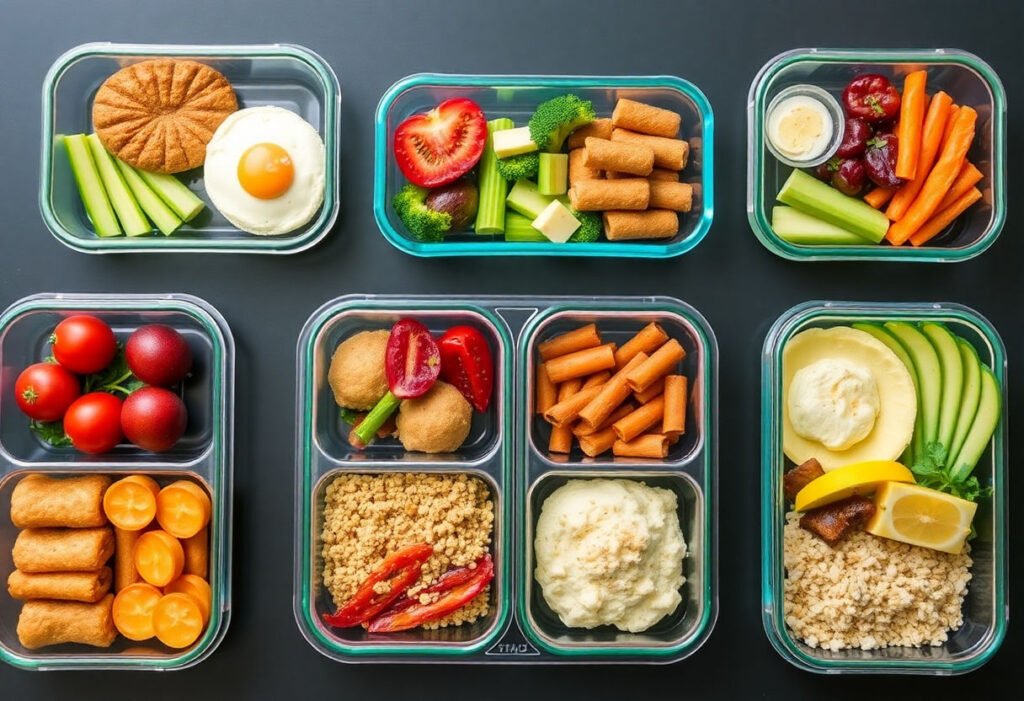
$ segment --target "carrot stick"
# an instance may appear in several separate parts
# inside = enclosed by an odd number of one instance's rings
[[[649,359],[645,353],[640,353],[635,356],[608,381],[586,407],[579,411],[578,415],[580,419],[590,427],[600,426],[630,394],[630,389],[626,381],[626,375]]]
[[[655,458],[667,458],[669,440],[665,435],[651,433],[640,436],[629,442],[618,440],[613,443],[612,450],[614,455],[620,457]]]
[[[592,323],[552,338],[538,345],[538,352],[543,360],[547,360],[581,350],[601,345],[601,338],[597,330],[596,324]]]
[[[607,370],[588,376],[580,388],[585,389],[598,385],[602,385],[608,381],[611,376],[611,372]]]
[[[664,412],[662,428],[662,433],[668,435],[685,432],[687,393],[687,378],[683,375],[670,375],[665,378],[664,388]]]
[[[627,442],[643,433],[662,420],[664,413],[664,396],[659,396],[613,424],[613,429],[620,440]]]
[[[563,401],[571,397],[580,391],[582,387],[583,381],[581,378],[575,378],[558,385],[558,393],[557,398],[559,402]]]
[[[942,149],[939,159],[928,176],[919,194],[904,217],[890,227],[886,237],[893,245],[901,245],[929,220],[950,188],[958,173],[974,138],[977,113],[973,108],[964,106],[959,110],[948,140]]]
[[[940,211],[945,209],[956,200],[976,186],[984,176],[982,172],[973,164],[966,160],[949,191],[940,203],[938,209]]]
[[[634,393],[634,399],[640,404],[645,404],[663,392],[664,386],[664,378],[660,378],[642,392]]]
[[[676,365],[686,357],[686,353],[677,339],[671,339],[662,346],[646,361],[630,373],[626,378],[628,386],[635,392],[642,392],[657,380],[675,369]]]
[[[611,449],[618,439],[613,429],[609,428],[579,438],[580,447],[583,453],[589,457],[595,457]]]
[[[627,364],[634,356],[641,352],[649,355],[668,340],[668,336],[659,324],[651,322],[642,329],[615,352],[616,367],[620,368]]]
[[[915,179],[922,149],[922,136],[925,111],[927,71],[917,70],[908,74],[904,81],[904,90],[901,98],[900,119],[897,133],[898,143],[897,163],[895,169],[896,176],[905,179]]]
[[[962,108],[955,104],[950,107],[946,125],[943,136],[942,147],[943,149],[948,140],[957,116]]]
[[[557,403],[544,413],[544,419],[554,426],[560,426],[570,423],[576,419],[582,409],[599,394],[603,386],[596,386],[585,390],[581,390],[564,401]]]
[[[887,204],[896,192],[896,187],[875,187],[863,197],[864,201],[875,209],[879,209]]]
[[[586,425],[585,422],[578,422],[573,431],[577,438],[581,438],[611,428],[612,424],[630,413],[636,409],[636,405],[627,401],[620,405],[600,426],[593,428]]]
[[[535,413],[542,415],[546,413],[557,401],[557,392],[555,384],[550,380],[543,364],[538,364],[536,374],[536,388]]]
[[[918,194],[932,168],[941,146],[952,97],[941,91],[932,96],[924,122],[922,141],[916,171],[917,175],[899,188],[889,204],[886,214],[890,220],[897,221],[903,217]],[[901,153],[903,148],[901,141],[898,148]]]
[[[982,197],[981,191],[977,188],[972,188],[946,208],[936,214],[910,237],[910,241],[913,246],[920,246],[927,242],[941,232],[965,211]]]
[[[614,349],[614,344],[607,344],[581,350],[566,355],[558,356],[543,363],[551,381],[557,384],[573,379],[587,376],[615,366]]]

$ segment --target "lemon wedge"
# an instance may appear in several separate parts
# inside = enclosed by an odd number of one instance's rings
[[[961,553],[977,508],[977,504],[939,491],[917,485],[889,482],[879,488],[875,497],[876,512],[867,525],[866,530],[871,534],[909,544],[954,554]]]
[[[869,461],[847,465],[833,470],[807,484],[796,496],[794,508],[798,511],[808,511],[856,495],[865,495],[873,493],[882,484],[888,482],[915,482],[914,477],[910,470],[901,464],[894,461]]]

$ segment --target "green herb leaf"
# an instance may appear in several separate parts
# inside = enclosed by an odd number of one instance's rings
[[[84,388],[83,393],[102,391],[127,396],[143,386],[143,382],[133,375],[128,365],[123,345],[119,342],[117,354],[107,368],[98,373],[87,376],[84,381]]]
[[[947,493],[966,500],[973,501],[988,497],[993,493],[991,487],[982,487],[976,476],[956,477],[951,469],[946,466],[947,452],[944,446],[937,442],[927,444],[924,451],[911,468],[919,485]]]
[[[43,422],[34,420],[30,422],[30,428],[40,439],[54,447],[66,447],[72,445],[71,441],[65,432],[62,421],[50,422]]]
[[[347,424],[352,425],[356,424],[361,419],[362,415],[361,413],[351,409],[345,408],[341,408],[339,413],[342,421]]]

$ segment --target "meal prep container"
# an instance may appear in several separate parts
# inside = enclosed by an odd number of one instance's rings
[[[117,478],[131,474],[147,474],[163,485],[184,477],[203,484],[211,496],[210,551],[209,567],[212,601],[210,622],[200,639],[188,649],[174,652],[155,641],[134,642],[121,637],[108,649],[69,644],[29,651],[21,646],[15,631],[22,602],[0,595],[0,659],[19,668],[38,670],[67,669],[133,669],[172,670],[194,666],[212,653],[226,633],[230,616],[231,592],[231,530],[234,391],[234,343],[224,318],[202,299],[182,294],[158,295],[43,294],[25,298],[7,309],[0,317],[0,515],[0,575],[4,580],[13,569],[11,549],[18,532],[9,519],[11,494],[18,481],[26,475],[68,476],[101,473]],[[94,314],[108,323],[121,341],[142,324],[163,323],[176,329],[186,338],[193,355],[193,370],[182,394],[190,415],[186,433],[172,451],[152,454],[126,443],[103,455],[88,455],[69,448],[56,448],[39,440],[29,429],[28,421],[15,404],[13,386],[22,369],[48,355],[48,338],[59,320],[75,313]]]
[[[709,636],[717,616],[717,345],[711,329],[698,311],[672,298],[488,297],[400,297],[361,295],[336,298],[312,314],[298,342],[296,541],[294,614],[302,634],[314,648],[332,659],[347,662],[450,662],[523,664],[617,662],[652,663],[677,661],[694,653]],[[334,630],[322,624],[322,615],[335,609],[322,584],[321,532],[326,485],[338,474],[396,472],[468,473],[479,477],[492,486],[496,515],[492,549],[496,568],[490,616],[481,622],[434,631],[414,630],[399,634],[369,635],[360,629]],[[683,602],[675,613],[643,634],[627,634],[610,627],[591,630],[569,629],[547,608],[533,579],[532,533],[543,499],[566,480],[596,477],[626,477],[674,490],[679,499],[681,524],[688,550],[684,565]],[[689,351],[684,365],[691,383],[686,435],[673,449],[667,460],[548,458],[545,429],[533,414],[533,355],[537,342],[590,321],[597,321],[603,336],[620,343],[651,321],[657,321]],[[340,341],[358,331],[389,327],[402,316],[413,316],[438,334],[454,323],[469,324],[483,331],[491,343],[496,367],[493,401],[486,415],[476,414],[468,442],[453,457],[405,453],[396,441],[385,441],[360,454],[349,447],[326,376],[331,356]]]
[[[663,258],[680,255],[694,248],[706,236],[713,219],[714,120],[711,106],[704,94],[690,82],[674,76],[624,76],[455,75],[422,73],[409,76],[393,84],[383,95],[376,111],[374,187],[374,213],[380,230],[392,245],[414,256],[527,255]],[[598,116],[609,116],[618,98],[625,97],[676,111],[682,115],[680,138],[690,141],[690,157],[680,180],[695,184],[693,211],[680,214],[680,232],[672,239],[641,241],[601,241],[585,244],[559,244],[548,242],[505,242],[500,235],[478,235],[471,231],[452,235],[439,242],[420,242],[411,237],[391,205],[393,197],[407,183],[393,156],[393,137],[396,127],[409,116],[431,110],[442,100],[457,97],[471,98],[482,107],[488,120],[504,117],[512,118],[518,126],[525,126],[536,107],[544,101],[569,92],[592,101]]]
[[[340,86],[332,69],[320,56],[302,46],[283,44],[261,45],[161,45],[90,43],[75,47],[57,59],[44,79],[40,207],[45,224],[62,243],[78,251],[90,253],[182,251],[199,252],[297,253],[316,244],[328,233],[337,218],[339,203]],[[296,231],[277,236],[257,236],[237,229],[212,206],[204,190],[201,168],[178,175],[206,204],[207,208],[168,237],[158,233],[137,237],[97,237],[80,199],[63,144],[61,135],[92,132],[92,103],[98,88],[109,76],[125,66],[152,58],[189,58],[210,66],[221,72],[232,85],[241,108],[271,105],[294,111],[314,127],[325,143],[326,163],[324,200],[315,218]]]
[[[750,226],[763,245],[775,254],[795,261],[856,260],[914,262],[956,262],[971,259],[991,246],[1002,230],[1006,211],[1005,166],[1006,97],[1002,84],[994,70],[977,56],[957,49],[879,50],[797,49],[780,54],[765,64],[753,80],[748,97],[748,143],[747,210]],[[819,85],[838,97],[851,78],[864,73],[879,73],[890,78],[900,91],[905,73],[920,68],[928,68],[928,94],[944,89],[957,104],[974,106],[978,113],[977,132],[967,157],[985,174],[978,186],[984,195],[946,231],[924,246],[873,244],[850,246],[795,245],[781,239],[771,228],[771,211],[778,193],[792,169],[774,158],[765,146],[764,121],[767,106],[778,92],[792,85],[806,83]]]
[[[831,674],[854,673],[953,675],[971,671],[986,663],[997,652],[1005,636],[1008,620],[1008,563],[1006,423],[1006,355],[1002,341],[990,322],[973,310],[959,304],[810,302],[791,308],[776,321],[766,337],[762,357],[762,505],[762,619],[768,639],[783,658],[802,670]],[[842,325],[863,321],[881,322],[890,320],[939,321],[975,347],[982,362],[992,369],[1002,388],[1002,417],[988,449],[974,470],[981,483],[993,487],[993,496],[981,501],[973,523],[978,536],[971,541],[972,577],[963,606],[964,622],[942,647],[894,647],[871,651],[849,650],[834,652],[810,647],[796,639],[784,621],[783,529],[787,507],[783,496],[782,477],[788,462],[782,451],[781,384],[782,350],[790,338],[808,328]]]

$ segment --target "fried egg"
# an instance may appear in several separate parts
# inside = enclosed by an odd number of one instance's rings
[[[208,145],[204,169],[205,187],[214,207],[237,228],[256,235],[279,235],[299,229],[313,218],[322,204],[325,184],[325,150],[322,138],[309,123],[290,111],[275,106],[261,106],[240,110],[230,115],[217,129]]]

